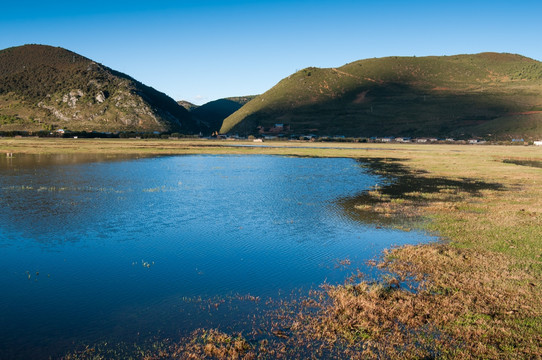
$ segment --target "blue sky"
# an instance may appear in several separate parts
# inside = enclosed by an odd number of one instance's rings
[[[336,67],[359,59],[388,56],[405,56],[448,55],[489,51],[518,53],[542,61],[542,20],[542,1],[462,1],[396,1],[306,0],[252,1],[247,0],[227,1],[136,1],[83,2],[75,1],[20,1],[3,4],[0,14],[0,48],[36,43],[64,47],[128,75],[167,94],[177,100],[183,99],[199,104],[222,97],[263,93],[292,72],[309,66]]]

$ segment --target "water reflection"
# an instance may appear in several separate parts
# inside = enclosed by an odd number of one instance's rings
[[[354,220],[345,213],[338,199],[353,197],[383,179],[365,172],[356,161],[349,159],[324,159],[265,156],[178,156],[133,159],[67,156],[22,156],[0,162],[0,245],[3,256],[0,265],[0,288],[9,290],[0,300],[0,358],[46,358],[60,354],[81,342],[118,339],[132,342],[151,333],[174,337],[200,326],[240,326],[254,309],[254,305],[238,306],[235,311],[226,308],[213,315],[190,300],[251,296],[263,299],[309,288],[325,282],[339,283],[357,267],[367,270],[363,263],[386,247],[429,240],[423,234],[377,229]],[[335,267],[339,259],[348,259],[352,267]]]
[[[104,177],[94,173],[105,167],[111,166],[113,161],[123,161],[130,158],[140,158],[131,156],[83,155],[16,155],[12,158],[2,158],[0,165],[1,172],[0,189],[0,204],[4,209],[0,214],[0,219],[4,233],[0,244],[18,244],[23,238],[46,244],[79,241],[84,234],[80,234],[81,224],[91,224],[98,221],[99,215],[111,208],[110,203],[118,196],[125,191],[118,186],[123,177]]]

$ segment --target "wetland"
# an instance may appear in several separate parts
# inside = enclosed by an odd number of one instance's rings
[[[435,239],[422,232],[383,228],[377,223],[358,221],[345,211],[344,199],[353,198],[378,184],[383,178],[364,169],[359,161],[346,158],[306,158],[266,155],[191,155],[154,157],[69,154],[31,155],[20,154],[0,159],[0,245],[3,256],[0,266],[0,286],[6,290],[0,301],[0,354],[3,359],[58,357],[86,344],[145,342],[155,338],[181,338],[200,328],[219,328],[225,331],[251,332],[253,324],[247,320],[282,300],[305,296],[324,283],[336,286],[357,270],[376,277],[378,270],[365,264],[391,246],[427,242]]]
[[[13,154],[58,155],[80,154],[101,159],[89,163],[147,161],[148,156],[201,154],[228,155],[270,155],[352,159],[350,165],[359,167],[353,176],[368,176],[372,179],[355,191],[342,193],[319,209],[343,217],[344,223],[379,233],[436,234],[441,240],[387,248],[366,264],[353,257],[337,257],[326,270],[342,279],[335,283],[330,274],[319,287],[311,280],[289,293],[284,289],[279,296],[258,297],[256,293],[231,293],[209,297],[183,297],[181,310],[199,323],[180,322],[168,311],[179,302],[179,296],[148,301],[146,306],[127,306],[117,314],[131,314],[129,327],[115,326],[123,316],[114,316],[109,324],[114,331],[91,331],[81,338],[80,329],[86,325],[77,318],[69,327],[82,342],[71,340],[61,344],[54,324],[43,322],[39,331],[53,334],[47,337],[28,336],[35,349],[48,350],[46,346],[76,350],[65,355],[66,359],[124,358],[156,359],[233,358],[245,359],[366,358],[520,359],[542,357],[542,204],[542,171],[535,165],[542,161],[542,148],[530,146],[497,146],[349,144],[335,144],[332,149],[317,143],[284,142],[263,148],[230,146],[230,142],[145,140],[0,139],[0,152]],[[16,287],[23,305],[30,293],[21,286],[43,286],[42,279],[54,279],[46,270],[19,265],[18,277],[29,283]],[[19,251],[37,259],[46,251],[62,253],[53,246],[20,237]],[[140,276],[148,276],[159,269],[155,258],[127,256]],[[8,183],[5,194],[28,191],[37,193],[66,191],[70,187],[51,184],[18,189]],[[167,184],[148,184],[140,190],[143,195],[161,195],[168,189]],[[110,191],[114,186],[92,189],[110,201],[123,196]],[[22,345],[16,334],[6,331],[8,351]],[[1,237],[9,230],[13,216],[4,211]],[[89,250],[94,247],[69,235],[71,245]],[[160,326],[149,325],[144,311],[155,311],[155,324],[163,320]],[[3,260],[17,248],[2,243]],[[2,326],[13,327],[7,320],[11,314],[3,311]],[[96,236],[93,242],[107,247],[108,241]],[[4,282],[14,271],[2,267]],[[183,328],[199,328],[186,336],[178,329]],[[135,280],[120,276],[116,286]],[[108,329],[106,316],[100,316],[102,329]],[[145,331],[127,334],[126,329],[138,329]],[[133,255],[129,238],[125,250]],[[63,207],[52,201],[53,212]],[[259,231],[266,237],[269,228]],[[168,333],[166,323],[174,324]],[[97,227],[93,233],[107,230]],[[91,294],[98,299],[105,294]],[[76,213],[65,216],[76,219]]]

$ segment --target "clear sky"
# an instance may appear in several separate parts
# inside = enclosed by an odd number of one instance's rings
[[[130,76],[167,94],[177,100],[186,100],[199,104],[222,97],[263,93],[292,72],[309,66],[336,67],[360,59],[397,55],[404,56],[449,55],[489,51],[517,53],[542,61],[542,1],[461,0],[451,1],[398,1],[304,0],[252,1],[247,0],[215,1],[210,0],[176,1],[156,0],[144,1],[33,1],[15,0],[3,3],[0,12],[0,49],[32,43],[64,47]]]

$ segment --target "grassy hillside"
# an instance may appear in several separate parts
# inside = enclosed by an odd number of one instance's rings
[[[468,137],[474,136],[503,138],[518,137],[533,138],[542,136],[542,63],[519,55],[490,53],[437,57],[392,57],[357,61],[338,68],[307,68],[285,78],[270,90],[251,101],[224,121],[221,132],[255,132],[255,128],[260,125],[268,127],[276,123],[290,124],[293,133],[311,132],[326,135],[369,136],[445,136]]]
[[[127,76],[65,49],[41,45],[26,45],[0,51],[0,131],[17,130],[34,131],[55,128],[67,128],[71,130],[100,131],[179,131],[187,133],[197,131],[197,127],[187,111],[166,95]]]
[[[210,132],[214,132],[220,130],[223,122],[226,118],[238,110],[244,105],[256,96],[245,96],[243,97],[233,97],[215,100],[190,110],[195,119],[203,123],[208,128]]]
[[[242,96],[230,97],[224,99],[229,100],[237,103],[241,105],[242,106],[244,105],[256,97],[258,95],[250,95],[246,96]]]

